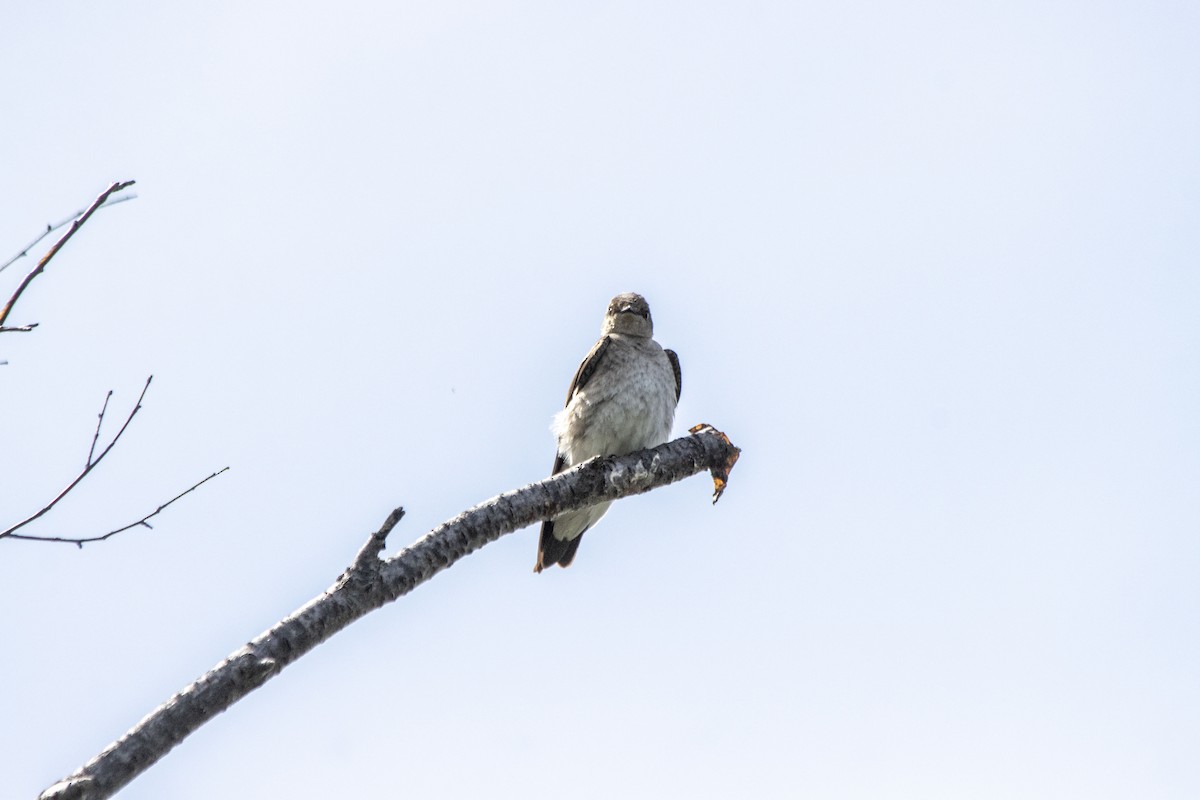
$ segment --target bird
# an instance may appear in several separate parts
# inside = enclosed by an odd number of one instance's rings
[[[653,338],[653,324],[649,306],[644,296],[630,292],[616,295],[609,303],[601,328],[601,336],[582,361],[570,385],[564,408],[554,416],[551,427],[557,444],[551,476],[591,458],[604,455],[622,455],[664,443],[668,440],[681,390],[681,367],[676,352],[661,347]],[[550,565],[569,566],[574,559],[582,537],[607,511],[612,501],[561,514],[542,523],[535,567],[538,574]]]

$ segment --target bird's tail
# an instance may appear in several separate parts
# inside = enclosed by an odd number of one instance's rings
[[[582,532],[577,536],[568,540],[558,539],[554,534],[554,520],[543,522],[540,535],[535,572],[539,573],[547,567],[557,564],[565,568],[572,563],[582,537]]]

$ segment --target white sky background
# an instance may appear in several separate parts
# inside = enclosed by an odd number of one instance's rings
[[[618,505],[586,539],[574,567],[534,576],[535,529],[505,537],[328,642],[190,738],[121,793],[123,798],[418,796],[465,797],[1192,798],[1200,794],[1200,422],[1200,9],[1192,3],[648,4],[56,3],[8,8],[0,72],[7,121],[0,127],[0,258],[119,179],[137,178],[137,200],[97,214],[23,297],[10,323],[41,322],[35,333],[0,335],[0,524],[34,511],[80,468],[106,390],[112,431],[153,372],[145,407],[107,462],[35,532],[86,534],[125,524],[219,466],[233,469],[140,530],[85,549],[0,541],[0,797],[29,797],[71,771],[220,659],[328,586],[395,504],[410,512],[392,536],[392,552],[471,504],[545,476],[553,457],[548,425],[613,293],[637,289],[651,300],[659,342],[680,352],[685,381],[675,434],[702,420],[725,430],[745,452],[718,507],[703,476]],[[0,274],[4,297],[34,262],[31,257]]]

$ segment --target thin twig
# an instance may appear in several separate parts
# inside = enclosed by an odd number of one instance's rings
[[[84,468],[60,493],[41,509],[29,517],[3,531],[0,531],[0,538],[12,537],[17,538],[37,538],[35,537],[13,537],[14,532],[46,514],[71,491],[100,463],[121,437],[141,407],[142,402],[153,378],[152,374],[146,382],[136,404],[119,430],[113,438],[93,460],[95,440]],[[99,430],[108,401],[106,396],[104,407],[101,412],[96,434],[98,438]]]
[[[14,305],[31,282],[44,271],[45,267],[63,246],[90,217],[111,195],[132,185],[134,181],[115,182],[98,197],[84,213],[75,220],[67,231],[46,253],[31,272],[27,274],[3,308],[0,312],[0,330],[10,314]]]
[[[24,246],[21,251],[2,264],[0,264],[0,273],[20,259],[28,255],[28,251],[34,247],[49,234],[76,219],[85,213],[85,209],[80,209],[73,214],[64,218],[56,223],[48,223],[42,233],[36,238]],[[118,197],[109,197],[98,209],[107,208],[123,202],[137,198],[137,194],[130,194]]]
[[[133,522],[104,534],[90,537],[72,537],[42,536],[23,534],[6,534],[9,538],[33,541],[54,542],[75,544],[81,549],[85,543],[102,541],[135,527],[142,526],[152,530],[153,528],[148,521],[160,513],[175,502],[198,488],[210,480],[230,469],[226,466],[201,480],[166,502],[160,505],[152,512]]]
[[[113,390],[110,389],[107,394],[101,410],[99,413],[97,427],[92,442],[85,465],[91,465],[96,445],[100,434],[101,428],[108,403],[113,394]]]

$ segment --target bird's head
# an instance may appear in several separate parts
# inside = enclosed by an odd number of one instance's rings
[[[641,295],[631,292],[617,295],[610,301],[602,328],[602,335],[616,333],[639,337],[650,338],[653,334],[653,325],[650,311],[647,301]]]

